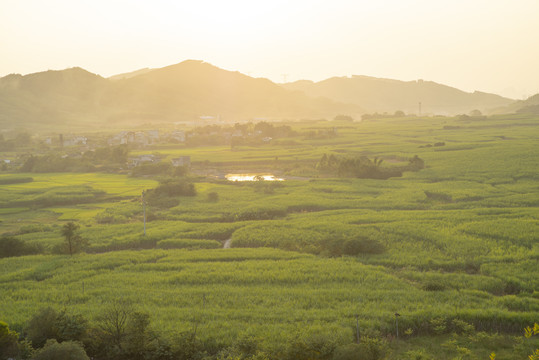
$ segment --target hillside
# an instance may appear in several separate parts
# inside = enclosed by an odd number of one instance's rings
[[[24,76],[16,74],[9,75],[0,79],[0,124],[4,125],[49,124],[65,124],[75,122],[83,122],[99,120],[102,108],[100,101],[109,84],[108,80],[79,68],[72,68],[61,71],[49,71],[31,74]]]
[[[0,79],[0,125],[4,127],[34,125],[70,125],[95,124],[171,122],[182,120],[194,120],[203,115],[221,116],[224,120],[232,122],[252,118],[313,118],[332,117],[340,113],[360,114],[364,111],[357,105],[340,104],[332,100],[311,98],[300,92],[288,91],[266,79],[256,79],[237,72],[226,71],[201,61],[190,60],[160,69],[123,74],[108,80],[79,68],[37,73],[24,76],[18,75],[9,75]]]
[[[113,94],[107,97],[107,106],[114,110],[113,119],[132,118],[153,118],[174,121],[181,119],[193,119],[201,115],[221,115],[224,119],[233,121],[246,118],[305,117],[332,117],[341,112],[363,113],[360,106],[340,104],[327,99],[314,99],[301,93],[286,90],[266,79],[249,77],[238,72],[227,71],[201,61],[189,60],[115,83]]]
[[[475,109],[488,113],[490,109],[510,104],[513,100],[496,95],[480,92],[469,93],[444,85],[429,81],[402,81],[355,75],[351,77],[335,77],[319,82],[299,81],[282,85],[289,90],[301,91],[310,96],[322,96],[338,101],[355,104],[364,108],[369,112],[387,112],[392,113],[398,110],[417,114],[419,110],[419,102],[422,102],[422,114],[440,114],[449,115],[469,112]]]
[[[496,109],[494,113],[501,114],[511,113],[534,114],[539,114],[539,93],[534,95],[527,98],[529,99],[516,101],[506,106]]]
[[[107,79],[112,80],[119,80],[131,78],[140,75],[145,74],[154,70],[155,69],[148,68],[144,68],[135,71],[124,73],[119,74],[111,76]]]

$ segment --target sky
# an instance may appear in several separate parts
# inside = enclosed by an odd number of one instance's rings
[[[255,0],[151,0],[0,0],[0,77],[13,73],[25,74],[49,70],[58,70],[77,66],[106,77],[147,67],[154,68],[175,64],[188,59],[203,60],[221,68],[279,82],[305,79],[318,81],[335,76],[365,75],[409,81],[420,79],[433,81],[471,92],[476,90],[495,93],[517,99],[521,99],[539,92],[539,0],[316,0],[259,1]]]

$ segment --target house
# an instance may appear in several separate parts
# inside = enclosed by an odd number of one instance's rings
[[[159,141],[159,130],[150,130],[146,132],[148,133],[147,134],[148,138],[151,143],[155,143]]]
[[[87,143],[87,138],[83,136],[76,136],[69,139],[64,139],[63,142],[63,146],[65,147],[69,146],[82,145],[86,145]]]
[[[130,165],[133,166],[138,166],[147,163],[153,163],[158,162],[158,160],[155,155],[147,154],[143,155],[141,155],[130,159]]]
[[[185,133],[184,131],[180,131],[176,130],[177,131],[173,131],[170,136],[171,139],[176,141],[179,142],[185,142]]]
[[[171,159],[172,165],[176,167],[183,166],[188,167],[191,165],[191,161],[190,156],[182,156],[180,157]]]
[[[149,144],[149,139],[146,133],[142,132],[139,131],[134,134],[134,142],[140,145],[144,145],[144,146]]]

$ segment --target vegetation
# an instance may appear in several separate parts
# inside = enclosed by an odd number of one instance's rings
[[[48,351],[60,351],[59,346],[83,349],[86,355],[99,359],[111,355],[135,359],[137,353],[164,358],[253,359],[344,359],[359,356],[390,359],[453,358],[473,359],[486,358],[494,351],[496,358],[525,358],[535,350],[538,336],[522,337],[522,329],[536,323],[539,310],[538,228],[537,157],[538,118],[516,114],[510,117],[427,118],[395,117],[358,122],[347,120],[286,122],[276,142],[237,145],[157,144],[145,150],[130,150],[128,156],[156,152],[165,164],[169,158],[191,156],[190,174],[153,173],[137,176],[103,173],[21,173],[14,169],[0,174],[0,320],[11,345],[17,333],[18,358],[36,356],[51,338]],[[105,311],[121,298],[130,315],[116,335],[104,323]],[[276,174],[286,181],[229,182],[218,178],[223,174],[242,171]],[[65,251],[67,227],[87,241],[84,251]],[[146,203],[146,236],[143,232],[143,199]],[[394,313],[401,313],[397,340]],[[356,314],[362,338],[356,344]],[[402,176],[377,176],[399,170]],[[281,131],[276,124],[263,131]]]

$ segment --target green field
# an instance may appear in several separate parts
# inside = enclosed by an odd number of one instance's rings
[[[147,235],[143,235],[141,191],[157,187],[159,178],[138,178],[114,173],[0,174],[0,232],[43,247],[45,254],[0,259],[0,318],[19,331],[40,307],[66,308],[95,320],[103,304],[118,298],[130,300],[152,316],[152,327],[163,334],[198,329],[199,338],[229,346],[243,336],[256,337],[261,351],[277,357],[279,345],[296,337],[322,337],[340,346],[354,341],[356,313],[363,333],[387,340],[391,359],[434,358],[486,359],[493,350],[501,358],[524,358],[529,351],[520,341],[523,328],[539,321],[539,118],[520,116],[483,118],[398,118],[351,122],[304,122],[291,124],[298,132],[336,127],[337,136],[325,139],[294,138],[294,145],[266,144],[236,147],[216,146],[186,148],[182,145],[161,146],[132,154],[159,152],[165,159],[190,154],[197,177],[191,177],[198,195],[178,197],[173,206],[148,205]],[[426,168],[386,180],[331,177],[318,171],[315,164],[325,153],[343,157],[365,156],[383,159],[382,167],[399,166],[417,154],[425,162]],[[283,182],[232,183],[199,176],[205,172],[225,173],[238,168],[253,172],[269,170],[287,179]],[[80,235],[90,242],[85,253],[72,256],[56,254],[63,240],[60,230],[69,220],[81,224]],[[401,338],[395,339],[395,311],[400,314]],[[460,321],[473,326],[475,335],[463,334]],[[16,178],[33,178],[31,182],[9,183]],[[217,200],[211,200],[210,193],[217,193]],[[226,241],[233,249],[222,249]]]

